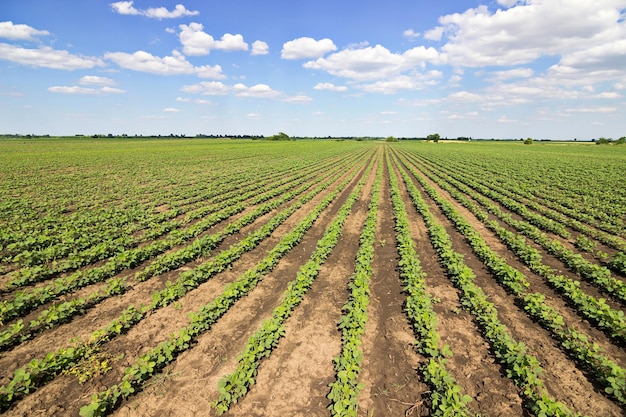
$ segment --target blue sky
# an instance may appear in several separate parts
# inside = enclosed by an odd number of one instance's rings
[[[138,0],[132,1],[70,0],[3,0],[0,9],[0,133],[69,135],[80,134],[272,134],[282,131],[295,136],[387,136],[412,137],[438,133],[445,137],[587,139],[603,136],[617,138],[626,134],[626,0],[601,0],[349,1],[256,1]]]

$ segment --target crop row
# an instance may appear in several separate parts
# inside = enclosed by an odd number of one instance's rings
[[[11,346],[35,335],[46,328],[50,328],[67,321],[77,314],[81,314],[98,303],[111,296],[122,294],[130,288],[125,278],[114,277],[108,280],[104,288],[93,292],[83,297],[77,298],[70,301],[55,305],[41,312],[36,319],[30,322],[27,329],[21,320],[11,326],[0,334],[0,350]],[[186,256],[189,260],[204,247],[213,248],[228,235],[236,233],[245,225],[251,222],[260,215],[258,211],[253,211],[246,216],[233,223],[231,223],[223,230],[200,239],[202,244],[195,244],[188,248],[172,253],[172,257],[176,256],[173,261],[165,265],[161,260],[159,264],[163,272],[169,270],[167,266],[173,268],[179,265],[179,260]],[[267,212],[269,208],[277,207],[281,201],[298,194],[306,188],[306,183],[300,189],[282,196],[282,198],[264,208],[260,207],[263,213]],[[153,269],[151,274],[142,274],[143,270],[137,273],[138,280],[143,281],[156,274]],[[333,171],[328,175],[335,175],[329,179],[320,179],[326,186],[336,179],[339,174]],[[316,190],[320,190],[319,185]]]
[[[392,205],[394,214],[397,245],[400,258],[398,264],[400,276],[404,284],[404,290],[407,295],[405,306],[405,311],[413,328],[416,339],[414,343],[416,351],[427,359],[418,371],[430,389],[430,415],[437,416],[467,416],[472,415],[466,406],[472,399],[469,395],[464,395],[462,389],[446,368],[447,358],[451,357],[452,353],[448,345],[439,348],[439,335],[436,330],[437,318],[432,306],[434,299],[425,291],[425,274],[422,270],[410,230],[406,209],[400,193],[397,177],[388,157],[387,164],[390,180]]]
[[[508,155],[501,155],[494,149],[487,160],[484,154],[477,155],[473,158],[463,155],[463,163],[454,163],[456,172],[474,175],[478,172],[482,172],[482,180],[490,185],[503,186],[517,195],[522,195],[529,200],[544,204],[585,223],[593,224],[612,233],[623,232],[626,197],[620,183],[621,162],[619,153],[604,153],[593,158],[585,148],[567,150],[554,148],[545,148],[534,152],[524,152],[520,149],[510,151],[515,152],[515,159]],[[458,160],[459,154],[454,158],[444,158],[449,161]],[[446,169],[453,167],[448,163]]]
[[[158,238],[164,234],[210,214],[238,204],[258,195],[259,186],[270,190],[280,187],[287,187],[297,181],[315,174],[318,169],[325,169],[323,165],[312,167],[295,175],[289,176],[276,181],[267,181],[275,178],[270,175],[267,179],[259,178],[254,178],[245,183],[225,184],[220,187],[212,187],[209,193],[205,193],[204,200],[195,205],[183,208],[175,207],[170,203],[168,211],[155,216],[141,234],[135,237],[126,234],[114,239],[109,239],[103,235],[97,234],[93,236],[98,243],[80,251],[75,247],[67,259],[56,260],[51,266],[39,265],[21,269],[12,274],[12,279],[1,289],[5,291],[45,279],[60,273],[70,271],[127,250],[140,244]],[[181,215],[185,215],[183,220],[176,219]],[[52,246],[45,249],[46,252],[56,246]],[[213,204],[206,204],[209,200]],[[48,261],[53,259],[44,258]]]
[[[545,297],[542,293],[530,293],[528,289],[530,285],[523,273],[507,264],[505,260],[489,247],[482,237],[454,207],[433,188],[420,177],[416,170],[409,166],[410,171],[422,186],[464,237],[475,253],[494,275],[497,280],[505,289],[516,297],[516,304],[522,305],[532,319],[537,321],[553,335],[560,343],[562,349],[575,359],[580,366],[586,369],[590,369],[600,383],[605,388],[605,392],[622,403],[626,405],[626,371],[604,355],[601,348],[588,342],[587,336],[571,327],[566,327],[562,315],[557,311],[544,303]],[[486,213],[482,212],[481,220],[486,220]]]
[[[380,197],[379,193],[383,169],[383,163],[379,162],[374,184],[372,188],[368,213],[359,238],[359,249],[356,255],[356,263],[354,275],[349,284],[350,297],[343,307],[344,313],[338,324],[342,334],[342,346],[340,354],[334,358],[336,376],[336,380],[329,384],[330,390],[327,396],[331,402],[328,408],[333,416],[349,416],[356,417],[358,412],[358,396],[364,385],[358,382],[363,356],[363,352],[361,348],[361,338],[364,332],[367,321],[367,308],[369,304],[369,283],[373,272],[372,263],[374,256],[374,246],[376,239],[376,227],[379,201]]]
[[[368,169],[332,221],[327,227],[323,235],[317,243],[315,249],[308,260],[298,271],[294,280],[289,283],[281,298],[280,304],[273,310],[272,317],[264,321],[261,326],[248,340],[242,352],[238,357],[238,363],[235,370],[221,379],[218,386],[219,392],[219,397],[213,404],[219,414],[224,413],[235,403],[248,392],[249,388],[254,382],[262,359],[268,357],[277,345],[279,340],[285,334],[285,322],[291,315],[293,311],[301,302],[318,275],[322,265],[326,260],[339,240],[343,226],[351,211],[353,205],[359,196],[369,173]]]
[[[476,190],[486,191],[483,197],[475,193],[469,194],[491,212],[528,237],[563,262],[574,272],[621,302],[626,304],[626,283],[621,280],[611,276],[610,271],[605,267],[589,262],[580,255],[569,249],[562,243],[555,239],[551,239],[537,228],[527,223],[514,220],[511,215],[505,216],[497,206],[484,197],[486,195],[508,208],[514,207],[517,203],[512,206],[505,203],[510,199],[501,196],[493,191],[485,190],[469,178],[456,181]]]
[[[454,172],[458,172],[455,178],[464,178],[471,180],[473,189],[486,195],[491,191],[500,193],[504,196],[530,208],[553,220],[580,232],[587,236],[597,240],[604,244],[620,251],[626,251],[626,244],[623,239],[611,234],[617,232],[616,228],[609,228],[608,232],[588,225],[594,222],[584,213],[571,209],[556,206],[545,200],[538,201],[532,197],[531,193],[526,191],[517,183],[505,186],[500,176],[498,182],[490,181],[474,172],[470,170],[457,167],[453,169],[448,166],[444,169],[450,176]],[[542,221],[535,224],[540,227],[542,226]],[[602,229],[602,225],[597,225]]]
[[[173,234],[168,238],[118,254],[102,266],[75,272],[67,277],[59,278],[47,285],[31,291],[16,291],[11,299],[0,303],[0,322],[14,318],[63,295],[92,284],[104,281],[125,269],[131,268],[189,239],[197,236],[215,224],[245,210],[246,204],[238,203],[213,214],[183,231]],[[175,268],[215,247],[227,236],[237,232],[256,219],[295,197],[311,186],[308,182],[288,193],[283,192],[291,186],[280,187],[258,196],[249,203],[256,204],[270,200],[236,221],[228,224],[222,231],[199,238],[188,247],[156,259],[136,277],[140,280],[144,280],[156,274]],[[296,185],[305,180],[301,179]]]
[[[315,207],[292,231],[282,237],[278,244],[271,250],[265,258],[244,273],[233,282],[225,286],[221,294],[209,303],[203,306],[196,312],[190,315],[190,324],[180,330],[136,360],[134,364],[126,368],[121,382],[110,387],[94,395],[90,403],[82,407],[80,412],[81,416],[89,417],[106,415],[122,400],[136,393],[141,387],[143,382],[147,380],[173,361],[179,354],[188,349],[196,339],[211,328],[213,324],[229,310],[234,304],[239,299],[255,288],[265,275],[269,273],[287,253],[301,241],[306,231],[310,229],[322,212],[337,196],[342,191],[342,187],[338,187]]]
[[[499,320],[497,310],[480,287],[475,284],[475,274],[465,263],[462,255],[454,250],[450,237],[445,229],[434,217],[409,176],[405,171],[400,170],[414,205],[425,221],[431,241],[437,252],[442,264],[446,269],[452,282],[461,291],[461,300],[463,307],[473,314],[485,339],[489,344],[495,355],[495,359],[503,366],[508,377],[520,388],[524,405],[536,415],[551,416],[569,416],[576,415],[563,404],[550,397],[545,388],[540,376],[544,372],[536,357],[528,352],[524,344],[515,340],[510,334],[505,326]]]
[[[579,282],[558,274],[555,270],[542,263],[542,256],[537,250],[527,243],[524,238],[502,227],[495,221],[488,222],[488,213],[481,209],[474,203],[450,185],[442,181],[443,176],[440,172],[437,177],[422,170],[427,176],[445,190],[469,210],[490,229],[511,249],[517,254],[520,260],[528,266],[534,272],[545,279],[550,285],[562,294],[574,305],[583,317],[593,322],[600,328],[606,331],[610,337],[622,342],[626,341],[626,322],[623,312],[613,309],[602,299],[597,299],[581,290]],[[517,230],[533,226],[527,225],[519,225],[524,222],[514,220],[500,211],[498,207],[481,200],[485,206],[489,206],[489,211],[507,224],[516,226]],[[464,190],[478,201],[479,197],[469,189],[447,178],[450,183],[455,185],[458,190]]]
[[[102,344],[127,331],[146,317],[149,313],[166,306],[174,302],[216,274],[224,270],[247,251],[251,250],[267,237],[295,211],[325,188],[326,184],[321,184],[299,200],[297,204],[288,207],[268,221],[262,228],[251,233],[236,244],[218,254],[211,260],[202,264],[191,270],[181,273],[179,277],[174,283],[169,283],[163,290],[158,290],[151,295],[152,302],[148,305],[143,305],[137,308],[131,305],[105,327],[94,331],[86,342],[80,342],[78,345],[60,349],[55,352],[51,352],[41,359],[34,359],[24,367],[16,370],[12,379],[9,384],[0,388],[0,411],[9,407],[13,402],[38,388],[57,375],[62,371],[73,366],[83,358],[88,356],[99,350]],[[339,188],[344,187],[350,179],[346,179]]]

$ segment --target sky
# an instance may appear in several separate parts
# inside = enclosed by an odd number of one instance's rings
[[[2,0],[0,7],[0,134],[73,135],[79,134],[150,135],[272,135],[282,131],[292,136],[370,136],[423,137],[434,132],[449,138],[527,138],[561,140],[626,137],[626,0],[427,0],[317,0],[313,1],[259,0],[137,0],[133,1],[73,0]]]

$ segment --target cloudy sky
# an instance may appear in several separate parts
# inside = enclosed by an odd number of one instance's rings
[[[626,134],[626,0],[386,0],[335,1],[239,0],[146,0],[124,1],[84,0],[3,0],[0,9],[0,133],[69,135],[102,133],[125,134],[273,134],[280,131],[299,136],[424,136],[434,132],[446,137],[588,139],[601,136],[618,138]]]

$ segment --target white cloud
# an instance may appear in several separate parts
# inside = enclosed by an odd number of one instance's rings
[[[454,120],[473,119],[480,115],[477,111],[470,111],[472,112],[460,113],[452,113],[447,116],[448,121],[449,120]]]
[[[337,48],[331,39],[325,38],[318,41],[309,37],[301,37],[284,43],[281,53],[281,58],[286,59],[318,58],[329,52],[337,50]]]
[[[212,78],[216,79],[225,78],[219,65],[212,66],[208,65],[196,67],[186,60],[184,56],[179,52],[174,49],[172,56],[158,57],[144,51],[138,51],[132,54],[120,52],[107,53],[104,55],[105,59],[111,60],[121,67],[137,71],[145,72],[162,75],[170,75],[195,74],[202,78]]]
[[[180,110],[176,108],[165,108],[164,107],[163,112],[168,113],[173,113],[180,112]]]
[[[517,121],[518,120],[508,118],[507,116],[502,116],[496,120],[500,123],[516,123]]]
[[[181,90],[188,93],[208,95],[226,95],[232,92],[239,97],[247,97],[272,98],[280,96],[282,92],[274,90],[269,86],[265,84],[259,84],[249,87],[242,83],[238,83],[230,87],[220,82],[213,82],[201,82],[196,84],[183,86]]]
[[[423,88],[427,85],[434,85],[434,79],[442,77],[442,73],[438,71],[431,71],[426,74],[417,74],[413,76],[401,75],[393,77],[370,84],[357,85],[357,88],[371,93],[394,94],[401,90],[418,90]]]
[[[443,27],[436,27],[425,32],[424,34],[424,38],[428,40],[436,41],[440,41],[443,37],[444,29]]]
[[[222,36],[221,40],[216,41],[211,35],[203,31],[203,24],[193,22],[188,25],[183,24],[179,25],[180,30],[179,39],[183,47],[183,52],[187,55],[192,55],[196,56],[209,54],[212,49],[218,49],[228,51],[248,51],[248,45],[244,40],[242,34],[234,34],[227,33]]]
[[[178,27],[182,30],[179,34],[179,39],[183,47],[183,52],[187,55],[207,55],[210,51],[210,50],[215,48],[215,41],[213,37],[203,31],[203,24],[193,22],[188,25],[182,24]]]
[[[48,92],[67,94],[87,94],[91,95],[110,94],[121,94],[126,92],[120,89],[108,87],[102,87],[101,89],[97,89],[85,87],[75,86],[53,86],[48,88]]]
[[[251,55],[265,55],[269,53],[269,47],[267,43],[259,40],[256,41],[252,43],[252,48]]]
[[[359,49],[345,49],[339,52],[332,54],[325,58],[320,58],[314,61],[305,62],[304,67],[310,69],[324,70],[333,75],[360,80],[376,79],[394,75],[415,67],[424,66],[426,62],[438,62],[440,58],[438,52],[433,48],[427,48],[420,46],[410,49],[401,54],[391,52],[380,44],[375,46]]]
[[[253,120],[257,120],[261,119],[261,115],[256,113],[250,113],[246,114],[246,117]]]
[[[336,86],[332,83],[324,82],[325,83],[320,83],[316,84],[313,88],[316,90],[321,90],[338,91],[340,92],[349,90],[348,89],[348,87],[344,86]]]
[[[618,22],[622,17],[621,10],[624,6],[623,0],[605,0],[569,2],[529,0],[523,2],[503,1],[499,4],[512,7],[490,12],[487,6],[481,6],[462,12],[439,17],[439,25],[432,30],[440,31],[448,37],[448,42],[442,48],[442,52],[447,55],[448,62],[454,65],[473,67],[495,65],[506,66],[527,64],[543,56],[562,56],[578,51],[584,56],[584,51],[597,46],[624,39],[626,27]],[[614,45],[618,48],[622,45]]]
[[[200,99],[193,99],[189,98],[177,97],[176,100],[178,102],[183,102],[187,103],[191,102],[197,104],[212,104],[212,102],[208,100]]]
[[[466,91],[458,91],[460,92],[453,93],[448,96],[449,100],[457,102],[479,102],[485,100],[484,95],[470,92]]]
[[[110,5],[114,11],[120,14],[125,15],[138,15],[142,13],[137,9],[132,6],[134,2],[132,1],[118,1],[120,2],[111,3]]]
[[[281,92],[271,89],[271,87],[265,84],[259,84],[249,87],[241,83],[233,85],[232,89],[235,93],[236,96],[241,97],[271,98],[281,95]]]
[[[97,94],[97,90],[90,88],[75,86],[53,86],[48,88],[48,91],[55,93],[74,94]]]
[[[408,29],[403,32],[403,36],[410,39],[415,39],[419,37],[420,37],[420,33],[414,32],[414,30],[412,29]]]
[[[528,78],[534,76],[534,70],[530,68],[519,68],[515,69],[500,71],[496,71],[491,73],[494,80],[501,81],[516,78]]]
[[[558,65],[560,67],[582,70],[591,70],[622,69],[626,68],[626,39],[621,39],[595,46],[564,55]],[[626,30],[624,34],[626,37]]]
[[[150,8],[145,11],[145,16],[158,19],[169,18],[177,18],[185,16],[194,16],[200,13],[197,11],[192,11],[188,10],[185,6],[181,4],[177,4],[173,10],[169,11],[164,7]]]
[[[454,74],[456,75],[452,75],[449,80],[449,86],[451,87],[455,87],[460,85],[460,81],[464,78],[460,75]]]
[[[7,21],[3,22],[0,22],[0,38],[5,38],[13,40],[25,40],[29,41],[36,40],[35,36],[45,36],[49,35],[49,32],[44,30],[38,30],[24,24],[19,24],[15,25],[12,21]]]
[[[583,107],[579,108],[569,108],[564,110],[565,112],[572,113],[612,113],[617,111],[617,107]]]
[[[215,45],[216,49],[224,50],[229,51],[248,51],[248,44],[244,40],[242,34],[234,34],[227,33],[222,36],[221,41],[216,41]]]
[[[3,43],[0,43],[0,59],[34,67],[41,67],[64,70],[87,69],[103,65],[103,63],[99,58],[74,55],[64,50],[56,50],[50,47],[41,47],[37,49],[29,49]]]
[[[297,95],[288,97],[284,99],[284,101],[292,103],[307,103],[312,101],[313,99],[310,97],[303,94],[299,94]]]
[[[211,82],[201,82],[196,84],[183,86],[181,90],[188,93],[191,93],[207,95],[227,95],[229,90],[227,86],[221,82],[217,81],[213,81]]]
[[[595,96],[596,98],[613,99],[620,98],[623,96],[622,95],[614,91],[608,92],[602,92]]]
[[[103,93],[115,94],[119,94],[127,92],[126,91],[121,89],[105,86],[103,87],[102,87],[100,91]]]
[[[199,12],[188,10],[183,4],[177,4],[174,9],[170,11],[163,7],[149,8],[145,10],[136,9],[133,5],[134,1],[119,1],[110,4],[114,12],[124,15],[142,15],[151,18],[160,19],[158,20],[169,18],[177,18],[185,16],[194,16],[199,14]]]
[[[82,85],[92,85],[111,86],[116,84],[114,80],[111,79],[106,77],[94,76],[84,76],[78,81]]]

